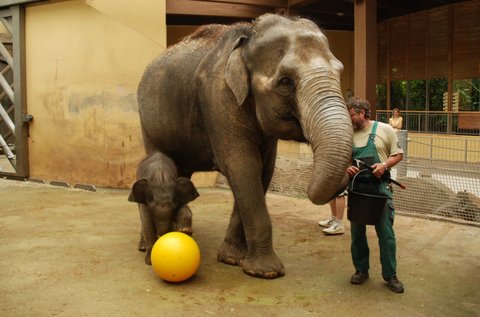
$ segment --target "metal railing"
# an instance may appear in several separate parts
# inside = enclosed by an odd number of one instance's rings
[[[480,112],[469,112],[425,111],[402,111],[401,115],[403,118],[403,129],[407,130],[410,132],[416,132],[442,134],[477,135],[476,136],[480,135]],[[376,120],[378,121],[387,123],[392,114],[392,110],[376,110]]]
[[[432,160],[436,160],[467,163],[480,163],[480,138],[473,136],[462,136],[442,135],[415,133],[409,133],[408,146],[409,156],[413,158]]]

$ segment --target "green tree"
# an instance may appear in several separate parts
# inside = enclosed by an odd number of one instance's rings
[[[408,110],[416,110],[421,111],[426,110],[426,80],[412,80],[408,82],[409,86],[409,91]]]
[[[377,108],[379,110],[386,110],[387,108],[387,100],[386,83],[380,83],[376,85],[376,86]]]
[[[453,82],[453,90],[459,93],[460,102],[460,111],[478,111],[479,109],[480,80],[480,79],[465,79],[463,80],[457,80]]]
[[[391,94],[390,98],[391,102],[391,108],[398,108],[401,110],[405,110],[406,108],[407,83],[407,82],[408,81],[395,81],[391,82]]]
[[[428,80],[428,85],[429,105],[428,110],[433,111],[443,111],[443,93],[448,91],[448,80],[445,78],[436,78]]]

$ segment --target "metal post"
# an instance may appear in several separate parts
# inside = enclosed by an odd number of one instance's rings
[[[434,137],[430,136],[430,152],[429,159],[432,160],[433,158],[433,138]]]
[[[29,173],[28,156],[28,131],[30,118],[27,112],[25,82],[26,75],[25,48],[25,9],[21,6],[11,7],[12,15],[13,35],[12,33],[13,45],[14,78],[15,88],[14,92],[15,108],[14,116],[16,143],[15,149],[16,153],[16,176],[24,178],[28,177]]]
[[[408,149],[408,130],[399,130],[397,135],[400,147],[403,149],[404,155],[404,159],[399,163],[396,165],[397,173],[397,177],[405,177],[407,174]]]
[[[464,158],[465,162],[468,162],[468,139],[465,139],[464,155]]]

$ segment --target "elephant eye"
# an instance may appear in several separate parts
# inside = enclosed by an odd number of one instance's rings
[[[291,94],[294,90],[294,81],[291,77],[285,76],[281,76],[278,80],[277,92],[281,94],[286,96]]]
[[[293,81],[290,77],[286,76],[282,76],[279,80],[279,84],[282,85],[289,86],[293,86]]]

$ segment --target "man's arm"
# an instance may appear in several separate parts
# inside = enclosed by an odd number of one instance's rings
[[[400,162],[403,158],[403,153],[399,153],[389,157],[387,160],[381,163],[376,163],[372,166],[373,170],[372,173],[375,177],[380,178],[385,174],[387,170],[391,168]]]

